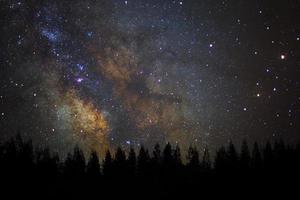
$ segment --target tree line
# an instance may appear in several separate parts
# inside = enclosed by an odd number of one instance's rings
[[[291,176],[298,176],[300,167],[300,144],[294,145],[287,145],[281,140],[272,143],[268,142],[261,146],[256,143],[250,147],[246,141],[243,141],[241,146],[238,151],[236,147],[231,141],[227,146],[220,147],[215,153],[214,158],[212,158],[207,148],[200,152],[196,147],[190,147],[187,152],[184,163],[179,145],[173,146],[169,143],[162,147],[157,143],[151,151],[142,146],[136,151],[133,147],[126,153],[120,146],[113,154],[108,150],[102,161],[94,150],[86,160],[84,153],[78,146],[63,160],[56,153],[51,153],[48,148],[42,149],[35,149],[30,141],[24,141],[19,135],[16,137],[0,145],[0,173],[2,182],[15,184],[17,179],[17,184],[24,185],[33,183],[37,187],[41,187],[40,183],[47,185],[54,185],[57,190],[70,187],[75,188],[80,184],[81,190],[100,186],[107,187],[112,184],[114,187],[116,182],[123,185],[130,184],[142,183],[146,184],[155,183],[161,185],[176,185],[193,186],[206,183],[209,184],[216,180],[220,181],[229,179],[240,180],[251,182],[255,178],[270,180],[278,179]]]

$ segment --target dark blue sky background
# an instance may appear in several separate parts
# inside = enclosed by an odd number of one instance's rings
[[[102,153],[108,148],[113,148],[119,145],[126,147],[143,145],[150,146],[157,142],[164,143],[168,141],[182,145],[184,149],[193,144],[202,148],[207,146],[213,149],[231,140],[239,143],[242,139],[263,142],[269,139],[283,138],[289,142],[299,141],[300,78],[300,28],[299,24],[300,2],[295,0],[283,1],[260,0],[250,1],[233,0],[199,1],[188,0],[178,1],[147,1],[143,0],[113,1],[27,1],[3,0],[1,4],[1,24],[0,113],[1,139],[5,140],[19,132],[26,137],[32,138],[36,145],[48,146],[64,155],[77,143],[87,151],[92,148]]]

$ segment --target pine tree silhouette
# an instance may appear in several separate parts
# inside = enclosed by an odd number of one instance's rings
[[[52,157],[49,148],[44,148],[46,149],[43,149],[36,151],[36,166],[38,177],[41,179],[51,179],[52,181],[56,179],[58,175],[58,171],[59,159],[58,155],[56,154],[53,156]]]
[[[89,161],[88,161],[86,169],[87,177],[88,175],[89,179],[95,179],[93,180],[100,178],[100,165],[98,156],[96,151],[92,151],[90,155]]]
[[[136,171],[136,154],[134,149],[132,148],[134,147],[131,147],[128,155],[127,161],[129,176],[134,176]]]
[[[194,178],[200,174],[200,166],[199,153],[196,147],[192,147],[190,146],[188,150],[187,159],[187,165],[188,175],[192,178]]]
[[[154,147],[152,155],[154,155],[151,158],[152,176],[158,178],[160,176],[161,176],[162,171],[161,167],[162,163],[162,158],[160,146],[159,144],[156,144]]]
[[[144,176],[148,174],[149,174],[150,166],[150,158],[148,150],[145,149],[144,146],[141,146],[138,157],[137,162],[137,166],[138,174],[142,176]]]
[[[268,141],[265,146],[264,150],[263,151],[263,162],[264,160],[263,164],[265,169],[269,169],[269,171],[272,167],[272,164],[274,160],[273,155],[273,151],[271,143]]]
[[[235,147],[233,143],[232,144],[232,140],[231,142],[230,140],[227,152],[227,159],[229,170],[232,172],[236,171],[236,170],[238,166],[238,160],[239,158]]]
[[[163,154],[163,163],[166,167],[170,167],[173,163],[172,147],[170,143],[167,143],[164,149]]]
[[[261,169],[263,164],[262,160],[262,156],[257,142],[255,142],[253,148],[252,152],[251,167],[252,169],[259,170]]]
[[[75,146],[73,152],[73,154],[69,153],[68,154],[64,164],[64,175],[69,179],[81,179],[84,177],[85,171],[85,158],[83,153],[81,149],[77,146]]]
[[[161,154],[160,145],[158,144],[157,143],[154,147],[153,154],[153,156],[152,161],[153,159],[156,163],[160,163],[161,161]]]
[[[225,173],[228,169],[227,154],[226,150],[224,146],[221,147],[217,150],[215,158],[214,167],[217,173],[221,174]]]
[[[73,158],[72,162],[74,170],[74,176],[79,176],[77,177],[82,178],[84,176],[86,164],[84,155],[83,151],[78,147],[80,146],[75,146],[73,154]]]
[[[113,175],[113,171],[112,167],[113,167],[112,163],[113,163],[111,154],[109,150],[106,153],[103,163],[103,174],[107,177],[112,177]]]
[[[115,176],[119,176],[122,177],[126,175],[127,166],[126,163],[126,156],[124,151],[119,147],[118,147],[116,151],[113,163],[114,168],[114,172]]]
[[[196,147],[189,147],[187,154],[187,163],[182,163],[180,149],[178,145],[173,149],[170,143],[167,143],[161,155],[160,146],[156,144],[150,157],[148,150],[142,146],[137,157],[133,147],[130,148],[127,158],[124,149],[118,148],[113,158],[108,150],[102,164],[100,163],[96,152],[92,151],[86,166],[83,151],[76,145],[74,151],[68,154],[64,161],[60,161],[58,154],[54,154],[47,148],[33,150],[33,146],[30,140],[25,142],[19,135],[15,138],[0,145],[0,173],[2,182],[8,185],[13,184],[15,188],[28,190],[31,187],[37,188],[38,191],[46,191],[42,188],[51,188],[69,191],[74,191],[74,195],[81,191],[85,194],[92,191],[96,191],[101,187],[105,193],[112,195],[116,188],[119,195],[131,188],[135,187],[139,192],[143,193],[148,192],[150,186],[155,185],[156,189],[155,191],[161,194],[167,190],[174,191],[174,189],[179,187],[186,191],[199,187],[208,188],[207,184],[214,183],[220,183],[220,188],[227,187],[223,184],[239,189],[253,187],[253,185],[266,186],[272,186],[275,184],[281,183],[289,184],[287,177],[296,180],[299,178],[299,167],[300,145],[285,145],[283,140],[276,141],[273,148],[270,142],[267,142],[261,154],[258,143],[254,143],[251,156],[247,142],[244,140],[241,146],[241,150],[238,152],[231,141],[227,147],[221,147],[216,152],[214,163],[214,167],[211,167],[208,148],[204,148],[202,160],[199,160],[199,153]],[[101,176],[101,165],[105,176]]]
[[[193,147],[189,147],[188,152],[187,158],[188,162],[188,164],[187,165],[193,168],[199,167],[200,165],[199,154],[197,149]]]
[[[211,168],[211,163],[210,158],[209,151],[207,147],[204,148],[204,149],[202,161],[202,166],[205,172],[208,172]]]
[[[179,145],[176,145],[173,155],[174,161],[174,165],[175,163],[176,167],[181,167],[182,164],[181,155],[180,149]]]
[[[250,169],[250,164],[251,158],[249,149],[248,144],[246,140],[245,139],[242,143],[241,149],[240,160],[240,165],[241,169],[245,171]]]

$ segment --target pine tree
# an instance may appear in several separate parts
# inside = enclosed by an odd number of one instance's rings
[[[129,152],[127,161],[128,165],[128,169],[129,173],[130,176],[134,176],[135,175],[136,167],[136,155],[135,150],[131,147]]]
[[[85,172],[85,168],[86,166],[84,154],[82,150],[77,146],[75,146],[73,154],[73,158],[72,162],[74,171],[74,176],[79,176],[77,177],[82,178]]]
[[[92,151],[90,155],[90,156],[87,166],[86,170],[88,177],[92,178],[93,179],[99,178],[100,176],[100,165],[98,156],[96,151]]]
[[[205,171],[206,171],[210,170],[211,166],[209,151],[207,147],[204,148],[204,149],[202,161],[202,166]]]
[[[115,155],[114,162],[118,168],[121,168],[125,166],[126,158],[125,152],[119,147],[118,147],[116,152]]]
[[[113,169],[112,162],[113,162],[111,154],[109,150],[106,153],[103,163],[103,173],[106,177],[110,177],[113,175],[112,171],[113,173]]]
[[[172,147],[170,143],[167,143],[164,149],[163,154],[163,163],[165,167],[170,168],[173,163],[173,160]]]
[[[157,143],[154,147],[152,160],[156,163],[157,163],[157,164],[161,162],[161,154],[160,145],[158,144]]]
[[[173,155],[174,161],[174,163],[177,167],[181,167],[182,163],[181,156],[180,148],[179,145],[176,145]]]
[[[229,143],[229,145],[227,151],[227,162],[228,170],[232,172],[235,172],[237,168],[238,164],[238,155],[234,145],[231,140]]]
[[[195,148],[191,147],[189,147],[188,152],[187,158],[188,162],[187,165],[191,168],[198,168],[200,166],[199,155],[198,150],[197,150],[195,146]]]
[[[219,173],[224,173],[227,169],[228,168],[227,163],[227,154],[226,150],[224,146],[223,146],[219,148],[216,153],[214,165],[215,166],[215,170]]]
[[[273,155],[273,151],[271,143],[268,141],[265,146],[263,153],[263,161],[264,167],[268,169],[272,168],[272,165],[274,160]]]
[[[257,142],[255,142],[253,147],[252,154],[251,164],[251,168],[256,169],[261,169],[262,167],[262,158],[260,150]]]
[[[142,146],[141,146],[138,157],[137,162],[137,168],[139,175],[146,175],[148,174],[150,169],[149,170],[150,166],[150,159],[149,152]]]
[[[241,169],[246,170],[248,170],[250,166],[251,157],[250,154],[249,148],[246,140],[244,140],[241,147],[240,163],[240,165]]]

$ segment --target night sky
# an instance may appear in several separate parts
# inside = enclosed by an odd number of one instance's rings
[[[67,1],[61,0],[0,0],[0,23],[0,122],[1,142],[19,133],[26,138],[31,138],[36,146],[48,147],[64,156],[76,143],[87,152],[92,149],[96,150],[102,155],[108,148],[138,146],[152,147],[156,142],[164,144],[168,141],[174,144],[179,143],[184,150],[191,144],[203,148],[207,146],[212,149],[224,144],[230,140],[239,143],[244,139],[261,142],[281,138],[291,143],[300,140],[300,0],[279,1],[275,0],[148,0],[90,0],[86,1],[78,0]]]

